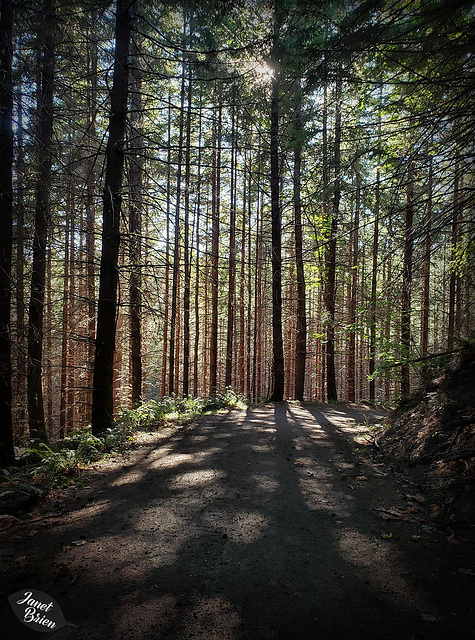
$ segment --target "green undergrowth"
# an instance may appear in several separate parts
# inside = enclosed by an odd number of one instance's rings
[[[82,469],[110,455],[124,450],[134,442],[135,433],[159,429],[165,425],[182,424],[197,416],[225,409],[245,406],[245,399],[227,388],[215,397],[201,398],[162,398],[158,400],[150,400],[133,409],[123,409],[119,412],[115,426],[97,435],[93,435],[89,426],[49,445],[36,441],[31,441],[24,450],[16,466],[2,472],[0,483],[16,484],[28,482],[47,490],[69,484],[77,479]]]

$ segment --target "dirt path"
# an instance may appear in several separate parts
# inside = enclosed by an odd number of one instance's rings
[[[475,638],[473,594],[475,583],[473,552],[466,543],[449,544],[443,534],[427,531],[419,522],[385,521],[375,508],[408,507],[405,495],[411,490],[396,474],[356,452],[350,438],[353,423],[378,418],[377,413],[343,405],[328,407],[281,404],[204,419],[180,430],[156,435],[123,458],[98,466],[76,496],[56,505],[62,516],[50,511],[47,518],[2,534],[1,547],[8,573],[0,585],[5,593],[32,586],[56,598],[68,620],[79,625],[79,631],[66,627],[56,633],[57,637],[96,640],[286,639],[290,640],[464,638]],[[14,640],[32,637],[36,634],[19,623],[2,600],[2,638]]]

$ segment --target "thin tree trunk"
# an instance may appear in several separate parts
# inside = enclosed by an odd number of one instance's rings
[[[129,289],[130,311],[130,366],[131,388],[131,401],[132,407],[138,406],[141,400],[142,392],[142,342],[141,311],[142,303],[141,294],[142,282],[141,271],[142,217],[143,199],[142,194],[143,184],[143,141],[142,118],[142,76],[140,68],[139,51],[137,44],[134,44],[134,63],[131,75],[132,86],[131,91],[131,102],[130,183],[129,228],[130,240],[130,257],[131,269]]]
[[[374,220],[373,246],[372,249],[372,274],[371,297],[370,325],[369,366],[369,397],[370,401],[375,401],[375,382],[374,377],[376,357],[376,325],[377,321],[376,316],[377,303],[376,305],[377,287],[378,255],[379,233],[380,197],[380,170],[378,166],[376,178],[376,184]]]
[[[50,232],[49,245],[47,256],[46,285],[45,333],[45,353],[44,364],[45,370],[46,420],[47,430],[51,435],[53,427],[53,383],[52,360],[52,249],[51,251],[52,238]]]
[[[203,378],[205,375],[205,367],[201,366],[202,376],[202,381],[200,386],[199,381],[199,368],[198,364],[199,354],[200,332],[200,307],[199,302],[200,280],[201,267],[200,262],[200,236],[201,192],[201,170],[202,126],[201,97],[200,93],[200,104],[198,134],[198,149],[197,176],[196,180],[197,188],[196,213],[196,228],[195,251],[196,255],[195,282],[195,296],[194,301],[195,323],[193,374],[193,395],[197,398],[199,387],[203,388]]]
[[[104,189],[102,244],[95,358],[94,363],[94,372],[92,418],[92,433],[99,433],[113,424],[113,379],[117,302],[119,235],[119,229],[121,206],[121,195],[124,159],[124,145],[127,109],[128,87],[128,64],[129,46],[132,22],[131,12],[132,6],[130,0],[117,0],[116,37],[113,83],[111,93],[111,113],[109,121],[109,135],[106,153],[106,171]]]
[[[95,228],[96,206],[95,199],[96,169],[96,156],[93,155],[88,166],[86,182],[86,245],[87,315],[87,382],[86,421],[90,424],[93,392],[94,337],[96,328],[95,291]],[[90,39],[88,51],[88,62],[89,82],[87,92],[88,130],[91,149],[96,147],[96,114],[97,92],[97,57],[96,26],[97,18],[96,11],[92,11]]]
[[[273,47],[271,58],[274,72],[272,79],[270,138],[270,177],[271,199],[272,237],[272,325],[273,347],[273,367],[271,400],[275,402],[283,401],[284,393],[284,361],[282,327],[282,290],[281,223],[279,153],[279,120],[280,76],[279,67],[280,51],[279,34],[282,18],[282,11],[279,5],[279,0],[276,0],[275,5]]]
[[[404,250],[402,294],[401,317],[401,337],[402,357],[404,362],[410,355],[411,332],[411,300],[412,278],[413,242],[413,222],[414,200],[414,171],[413,162],[410,161],[408,171],[405,222]],[[410,377],[409,364],[405,361],[401,368],[401,395],[408,396],[410,389]]]
[[[25,204],[23,195],[24,189],[25,164],[24,157],[23,129],[21,125],[23,119],[22,96],[20,88],[18,97],[17,118],[19,125],[17,131],[17,161],[16,165],[17,181],[16,187],[17,197],[16,218],[17,222],[16,239],[16,259],[15,263],[16,283],[16,334],[17,338],[16,377],[16,432],[22,441],[27,435],[27,361],[26,356],[27,346],[25,328],[25,294],[24,271],[25,237],[24,227],[25,221]],[[2,51],[6,52],[6,48],[2,44]],[[2,109],[2,113],[6,114],[7,110]],[[1,86],[7,86],[4,82]]]
[[[330,234],[327,246],[326,258],[327,274],[327,280],[325,290],[325,299],[328,316],[326,348],[327,390],[327,401],[337,401],[335,359],[335,309],[336,287],[336,237],[339,214],[340,190],[340,155],[341,133],[341,79],[338,77],[335,93],[335,119],[334,152],[333,156],[334,164],[334,188],[330,226]]]
[[[211,258],[211,320],[210,343],[210,395],[216,395],[217,389],[217,368],[218,346],[218,296],[219,274],[218,266],[219,254],[220,212],[220,181],[221,159],[221,125],[222,113],[221,102],[218,95],[218,121],[213,124],[213,166],[212,189],[212,235]]]
[[[192,81],[191,66],[189,66],[188,75],[187,100],[186,125],[185,156],[185,182],[184,205],[184,285],[183,308],[183,395],[188,397],[189,391],[190,349],[190,303],[191,281],[191,255],[189,243],[190,192],[190,175],[191,153],[192,85]]]
[[[168,334],[169,326],[169,286],[170,264],[170,220],[171,212],[170,208],[171,194],[171,99],[169,95],[167,138],[167,181],[166,204],[166,233],[165,264],[164,313],[164,328],[163,343],[162,366],[161,397],[164,397],[166,393],[167,363]]]
[[[70,225],[70,211],[71,207],[68,205],[71,199],[71,194],[68,192],[67,197],[64,256],[63,289],[62,314],[62,334],[61,357],[60,392],[60,426],[59,437],[64,439],[67,429],[67,378],[68,356],[68,336],[69,332],[68,317],[69,306],[68,302],[69,292],[69,262],[70,258],[69,253]]]
[[[243,168],[243,195],[241,225],[241,249],[240,272],[239,299],[239,340],[238,363],[238,371],[237,375],[238,389],[240,394],[244,394],[245,388],[245,270],[246,248],[246,226],[247,204],[247,178],[246,169],[247,159],[246,154],[244,151]]]
[[[306,306],[306,289],[304,269],[301,200],[301,172],[302,152],[300,139],[302,130],[301,105],[301,91],[299,85],[296,89],[297,101],[295,119],[296,123],[295,132],[297,139],[294,154],[293,191],[295,235],[295,254],[297,278],[297,321],[295,367],[295,398],[301,402],[304,398],[306,358],[306,337],[307,329]]]
[[[12,126],[13,110],[12,62],[13,56],[13,4],[8,0],[2,0],[0,6],[0,144],[0,284],[0,464],[7,466],[13,464],[15,460],[13,441],[12,396],[11,314],[11,284],[12,262],[13,218],[13,134]]]
[[[428,192],[427,211],[426,216],[425,243],[423,275],[422,317],[421,328],[421,357],[428,355],[429,329],[430,295],[430,270],[432,223],[432,218],[433,208],[432,204],[433,188],[433,162],[432,155],[429,159]],[[427,377],[427,368],[423,366],[424,377]]]
[[[169,353],[169,395],[171,396],[175,394],[177,386],[175,379],[176,370],[175,361],[177,347],[176,343],[177,325],[179,319],[177,311],[178,305],[179,283],[180,235],[180,221],[181,187],[183,148],[183,122],[185,91],[185,68],[183,63],[182,70],[180,101],[179,130],[178,157],[177,162],[177,179],[174,230],[174,245],[173,262],[172,285],[172,296],[170,326]]]
[[[230,229],[229,252],[228,279],[227,322],[226,358],[225,377],[225,386],[230,387],[232,383],[233,341],[235,303],[235,299],[236,241],[236,191],[235,168],[235,140],[236,130],[235,116],[234,97],[233,95],[232,116],[231,149],[230,186]]]
[[[33,243],[33,256],[29,313],[28,346],[28,402],[30,437],[39,439],[46,442],[48,438],[45,420],[42,379],[43,325],[46,272],[46,252],[50,214],[50,192],[52,157],[51,148],[53,128],[53,85],[54,63],[54,18],[55,4],[54,0],[45,0],[38,38],[40,67],[40,85],[38,89],[38,104],[37,108],[38,118],[37,143],[38,173],[35,197],[35,225]]]
[[[349,333],[348,352],[347,391],[348,401],[355,402],[356,396],[356,329],[357,317],[356,313],[357,301],[358,269],[358,253],[359,231],[360,204],[361,198],[360,177],[357,171],[356,181],[357,183],[356,190],[355,213],[353,227],[351,235],[352,245],[350,269],[351,267],[351,280],[349,304],[349,318],[350,328]]]
[[[67,415],[66,428],[66,433],[73,432],[74,426],[75,393],[76,381],[76,354],[77,344],[75,336],[76,330],[76,307],[75,284],[76,279],[75,238],[74,213],[74,205],[73,184],[70,180],[68,198],[70,210],[70,238],[69,245],[70,249],[69,258],[69,282],[68,305],[68,351],[67,374],[67,394],[66,411]]]
[[[448,329],[447,334],[448,336],[447,347],[448,351],[453,349],[456,330],[456,304],[457,284],[456,259],[458,239],[459,215],[459,162],[457,157],[454,170],[455,171],[453,197],[453,213],[452,226],[451,249],[450,277],[449,292],[449,300]]]

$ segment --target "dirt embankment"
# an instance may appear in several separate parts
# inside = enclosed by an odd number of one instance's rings
[[[377,441],[386,454],[406,465],[410,465],[419,476],[433,503],[432,516],[442,522],[458,524],[475,524],[475,350],[466,350],[444,369],[422,390],[409,399],[401,403],[394,413],[388,418],[388,426]]]

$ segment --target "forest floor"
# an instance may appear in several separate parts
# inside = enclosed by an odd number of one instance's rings
[[[364,446],[368,423],[380,421],[383,413],[356,405],[304,405],[291,402],[203,417],[188,425],[141,436],[135,448],[97,464],[86,474],[84,487],[54,492],[21,524],[0,534],[3,569],[0,590],[9,594],[27,587],[44,591],[57,600],[67,620],[80,627],[56,630],[57,637],[85,640],[239,640],[430,639],[475,638],[475,557],[473,545],[462,533],[436,530],[427,516],[424,498],[410,480]],[[14,617],[5,597],[0,599],[2,639],[23,640],[36,635]]]

